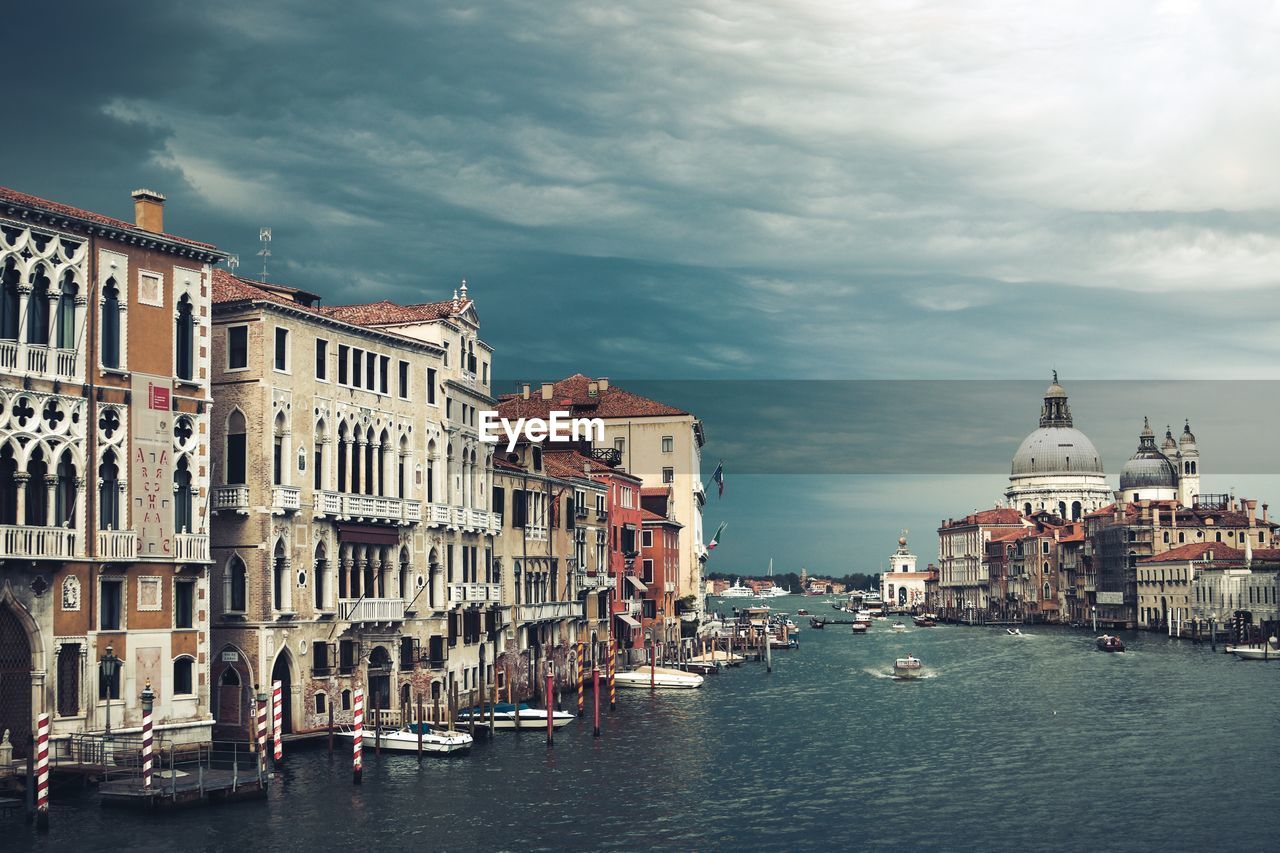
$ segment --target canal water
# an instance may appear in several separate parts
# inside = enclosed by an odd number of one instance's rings
[[[1280,836],[1280,794],[1275,766],[1280,743],[1280,663],[1241,662],[1205,647],[1147,634],[1124,635],[1130,651],[1119,655],[1098,653],[1088,632],[1030,627],[1021,639],[998,628],[942,627],[891,633],[883,621],[862,637],[834,624],[816,632],[801,618],[801,649],[775,654],[773,674],[753,663],[710,677],[701,691],[657,692],[619,690],[619,706],[597,741],[587,720],[559,730],[552,750],[541,732],[501,733],[462,758],[423,758],[366,752],[364,784],[352,786],[348,753],[330,759],[322,745],[292,746],[268,799],[153,816],[100,808],[94,792],[56,791],[50,834],[37,838],[19,817],[6,822],[3,849],[106,851],[147,848],[176,851],[469,850],[816,850],[902,847],[955,850],[1275,850]],[[910,651],[924,661],[928,678],[901,683],[888,677],[893,659]],[[832,611],[819,600],[794,597],[773,601],[774,609]]]

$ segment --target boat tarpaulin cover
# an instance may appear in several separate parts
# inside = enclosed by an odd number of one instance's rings
[[[617,614],[617,618],[633,629],[638,629],[642,628],[641,623],[629,615],[625,614]]]
[[[635,589],[640,592],[647,592],[647,586],[638,578],[632,575],[627,575],[626,578],[628,582],[630,582]]]

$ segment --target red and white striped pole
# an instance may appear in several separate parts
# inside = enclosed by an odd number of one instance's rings
[[[49,774],[48,767],[48,744],[50,728],[50,716],[47,712],[39,715],[37,724],[36,799],[37,812],[36,814],[37,828],[42,831],[47,831],[49,822],[48,803]]]
[[[580,640],[577,645],[577,654],[575,665],[577,680],[577,708],[579,717],[583,714],[585,701],[584,686],[585,678],[585,674],[583,666],[585,658],[585,643]]]
[[[150,679],[147,679],[140,697],[142,705],[143,716],[142,723],[142,766],[143,786],[144,790],[149,790],[152,786],[153,764],[153,713],[154,693],[151,686]]]
[[[283,748],[282,743],[282,682],[274,681],[272,687],[273,723],[273,734],[274,760],[279,763],[282,759]]]
[[[607,662],[607,673],[609,693],[609,705],[612,712],[616,707],[616,683],[615,679],[616,665],[616,641],[612,635],[609,637],[609,656]]]
[[[364,692],[362,688],[356,688],[354,692],[353,706],[354,714],[353,745],[353,783],[359,785],[362,781],[362,745],[364,710]]]

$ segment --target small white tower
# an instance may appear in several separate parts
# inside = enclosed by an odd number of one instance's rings
[[[1191,431],[1187,420],[1179,442],[1179,501],[1185,506],[1193,506],[1201,491],[1199,468],[1199,454],[1195,437]]]

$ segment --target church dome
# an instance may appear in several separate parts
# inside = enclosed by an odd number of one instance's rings
[[[1120,491],[1147,488],[1176,488],[1178,484],[1178,476],[1176,467],[1156,446],[1153,432],[1144,418],[1144,426],[1137,451],[1123,467],[1120,476]]]
[[[1066,392],[1058,382],[1057,374],[1054,370],[1053,381],[1045,393],[1039,427],[1023,440],[1012,460],[1011,477],[1053,474],[1104,474],[1098,451],[1088,437],[1074,426]]]

